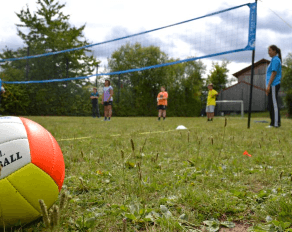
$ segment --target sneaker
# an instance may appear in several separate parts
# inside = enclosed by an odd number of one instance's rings
[[[106,119],[102,120],[105,121],[109,121]]]
[[[266,126],[266,128],[272,128],[274,126],[268,125],[270,126]]]
[[[107,121],[111,121],[111,119],[107,119]]]

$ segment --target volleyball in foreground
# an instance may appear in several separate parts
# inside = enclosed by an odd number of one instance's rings
[[[43,199],[49,209],[57,199],[63,183],[65,174],[65,167],[62,152],[57,142],[51,134],[40,125],[35,122],[25,118],[17,117],[0,117],[0,164],[2,168],[0,175],[0,227],[5,227],[13,225],[20,222],[22,224],[28,223],[36,219],[41,216],[38,199]]]

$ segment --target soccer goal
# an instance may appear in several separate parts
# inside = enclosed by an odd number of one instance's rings
[[[230,106],[229,110],[227,105],[226,107],[227,104],[231,105],[229,104],[232,103],[241,104],[240,105],[241,116],[243,119],[244,115],[244,104],[243,100],[219,100],[215,102],[221,104],[225,105],[222,107],[224,107],[223,110],[220,111],[238,111],[233,109],[235,108],[231,106]],[[231,104],[233,105],[235,104]]]

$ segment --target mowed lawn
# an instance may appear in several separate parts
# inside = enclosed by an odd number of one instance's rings
[[[63,188],[72,198],[66,210],[61,213],[60,226],[56,231],[213,231],[217,231],[247,231],[247,228],[254,226],[254,231],[265,231],[258,229],[263,225],[275,227],[277,223],[292,222],[292,172],[291,168],[292,158],[292,120],[282,118],[282,128],[265,128],[269,123],[255,123],[269,118],[251,118],[251,128],[247,130],[247,118],[227,117],[227,125],[224,117],[216,117],[213,122],[206,122],[206,118],[169,118],[165,121],[159,121],[154,117],[144,117],[114,118],[109,122],[103,122],[102,118],[80,117],[28,117],[44,126],[56,138],[63,152],[66,168],[66,175]],[[43,225],[39,220],[23,230],[40,231]],[[178,125],[186,126],[187,130],[175,130]]]

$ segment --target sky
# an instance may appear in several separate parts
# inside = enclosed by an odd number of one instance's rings
[[[107,40],[160,27],[194,18],[228,8],[255,1],[245,0],[205,0],[201,1],[195,0],[149,0],[145,1],[129,0],[84,0],[80,1],[74,0],[59,0],[60,3],[66,3],[66,7],[63,9],[64,13],[70,15],[69,24],[79,27],[86,24],[84,35],[90,43],[95,43],[102,42]],[[255,62],[263,58],[270,59],[267,53],[267,49],[269,45],[274,44],[281,48],[283,59],[288,53],[292,53],[292,7],[291,0],[258,0],[257,28]],[[204,30],[208,34],[210,28],[210,38],[215,38],[215,36],[225,36],[218,31],[227,19],[240,22],[240,23],[246,14],[245,10],[239,10],[231,13],[226,19],[218,16],[209,19],[175,31],[168,30],[168,34],[172,34],[171,40],[158,33],[156,35],[145,37],[144,42],[146,43],[155,37],[156,44],[164,46],[168,54],[176,58],[185,58],[190,55],[199,55],[213,51],[218,47],[212,39],[208,40],[201,37],[200,30]],[[29,6],[31,13],[37,9],[37,0],[12,0],[10,1],[5,1],[5,5],[0,8],[0,51],[6,46],[13,49],[24,46],[21,39],[17,35],[16,24],[21,23],[15,13]],[[220,62],[225,59],[230,61],[227,67],[229,71],[228,75],[231,79],[232,74],[250,65],[252,55],[251,51],[246,51],[208,59],[202,59],[202,61],[207,67],[205,78],[209,73],[213,62]],[[93,46],[93,53],[98,59],[102,61],[101,66],[106,66],[106,56],[110,56],[103,49],[110,51],[106,46],[101,50]],[[226,37],[228,47],[233,41],[229,38],[239,34],[234,28],[230,28],[230,37]],[[103,72],[102,67],[98,72]],[[198,42],[197,47],[194,46]],[[286,21],[290,26],[285,23]]]

